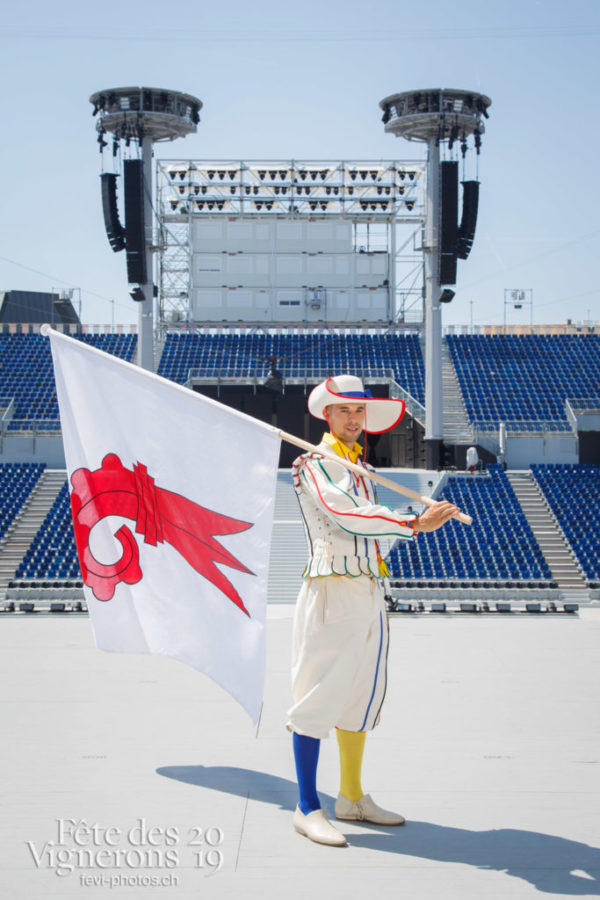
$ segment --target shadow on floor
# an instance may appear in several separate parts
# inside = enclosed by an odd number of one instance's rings
[[[441,862],[468,864],[479,868],[501,871],[530,883],[541,892],[579,896],[600,896],[600,849],[555,835],[508,828],[480,831],[438,825],[429,822],[409,821],[403,828],[387,828],[365,825],[362,833],[350,835],[350,846]],[[296,784],[288,779],[253,770],[224,766],[207,767],[199,766],[167,766],[156,769],[159,775],[185,783],[277,805],[281,809],[291,812],[295,807],[297,795]],[[334,797],[319,793],[327,806],[333,809]]]

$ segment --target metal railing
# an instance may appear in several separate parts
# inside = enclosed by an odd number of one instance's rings
[[[32,419],[12,418],[8,420],[3,419],[0,423],[0,434],[4,437],[26,434],[29,436],[54,435],[59,435],[61,432],[60,419]]]

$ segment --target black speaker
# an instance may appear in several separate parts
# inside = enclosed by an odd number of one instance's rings
[[[443,161],[440,165],[441,199],[440,244],[440,268],[439,279],[441,284],[456,284],[456,246],[458,234],[458,162],[450,161]]]
[[[479,185],[479,181],[467,181],[463,183],[463,202],[461,222],[459,227],[456,248],[456,253],[459,258],[464,259],[468,258],[474,239],[478,211]]]
[[[106,233],[111,247],[115,253],[121,251],[125,248],[125,230],[121,224],[119,218],[117,203],[116,180],[118,176],[113,173],[103,173],[101,176],[101,189],[103,214]]]
[[[125,160],[124,167],[125,226],[126,240],[127,274],[129,283],[145,284],[147,280],[144,216],[144,181],[143,160]]]

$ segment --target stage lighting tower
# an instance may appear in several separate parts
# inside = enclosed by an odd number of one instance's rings
[[[149,370],[154,369],[153,346],[154,295],[153,262],[153,214],[152,144],[156,142],[170,141],[196,132],[202,102],[194,96],[170,90],[142,87],[124,87],[103,90],[95,93],[89,98],[94,107],[93,114],[97,119],[98,142],[102,153],[109,143],[103,138],[106,133],[113,134],[113,148],[123,140],[128,148],[133,142],[138,144],[142,161],[143,191],[140,220],[143,230],[142,245],[145,249],[145,278],[139,285],[145,299],[139,302],[138,337],[138,365]],[[127,234],[128,226],[126,221],[125,230],[125,249],[127,249]]]
[[[455,143],[459,144],[464,157],[468,148],[467,139],[472,135],[475,151],[479,154],[484,126],[491,100],[487,96],[470,91],[449,89],[429,89],[399,93],[389,96],[380,101],[385,131],[408,140],[425,142],[428,149],[425,206],[426,213],[424,242],[425,296],[425,315],[426,425],[425,436],[427,469],[441,466],[443,430],[442,364],[441,360],[442,322],[440,302],[444,302],[447,296],[440,283],[441,244],[440,239],[441,209],[440,145],[447,141],[449,152]]]

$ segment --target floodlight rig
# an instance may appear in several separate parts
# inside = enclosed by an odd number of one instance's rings
[[[441,284],[455,283],[455,276],[439,278],[442,261],[442,242],[440,233],[443,227],[442,184],[440,161],[440,144],[447,141],[449,152],[455,143],[459,144],[464,159],[468,146],[468,138],[472,136],[475,149],[479,155],[481,144],[481,137],[485,130],[483,120],[488,118],[489,97],[470,91],[447,89],[430,89],[393,94],[381,100],[379,105],[383,111],[382,119],[386,132],[407,139],[426,143],[428,148],[424,235],[425,315],[426,423],[425,438],[427,469],[441,466],[443,430],[443,408],[441,351],[442,329],[441,302],[448,302],[448,291],[442,291]],[[464,188],[463,222],[458,230],[454,221],[455,244],[446,255],[455,266],[457,256],[466,259],[473,239],[475,225],[478,182],[469,182],[476,190],[468,195],[473,199],[467,204],[466,182]]]
[[[141,157],[137,170],[131,169],[131,178],[126,177],[125,228],[120,225],[116,206],[115,175],[108,176],[109,182],[103,184],[103,199],[108,237],[114,250],[126,249],[130,283],[137,284],[140,290],[133,289],[132,296],[139,297],[138,364],[145,369],[154,370],[153,345],[154,293],[153,262],[153,217],[152,146],[155,142],[170,141],[196,132],[202,102],[194,96],[170,90],[141,87],[111,88],[95,93],[89,98],[94,107],[93,114],[97,119],[98,142],[102,153],[109,143],[104,136],[113,134],[112,152],[115,157],[122,140],[128,148],[132,141],[137,143]],[[137,272],[141,277],[131,277]]]

